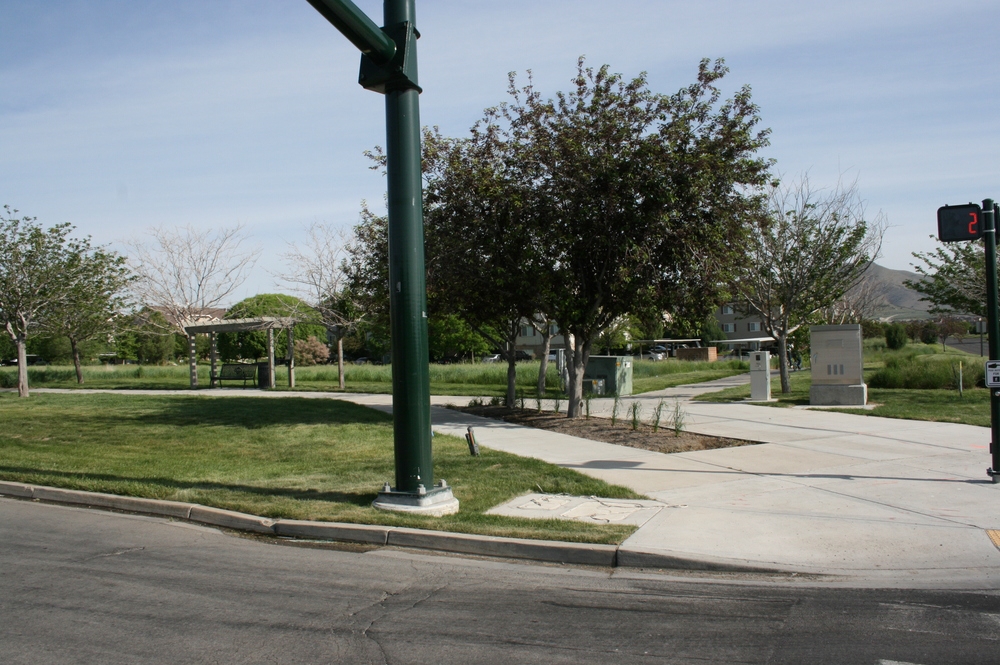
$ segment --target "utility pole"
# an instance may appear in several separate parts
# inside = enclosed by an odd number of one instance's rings
[[[986,472],[994,483],[1000,483],[1000,307],[998,303],[996,226],[1000,213],[996,204],[992,199],[984,199],[981,207],[974,203],[952,206],[944,206],[938,209],[938,239],[943,242],[968,241],[982,238],[984,243],[986,276],[987,324],[989,358],[986,362],[985,373],[985,383],[990,392],[991,428],[991,465]]]
[[[996,240],[996,228],[997,216],[996,205],[992,199],[985,199],[982,204],[985,252],[987,292],[988,338],[990,360],[1000,360],[1000,307],[998,298]],[[1000,482],[1000,388],[989,386],[990,394],[991,420],[991,446],[992,466],[986,471],[995,483]]]
[[[422,196],[419,94],[416,41],[415,0],[384,0],[384,26],[380,28],[350,0],[308,0],[310,4],[362,52],[359,83],[365,88],[385,95],[388,195],[389,281],[392,354],[395,486],[386,483],[373,505],[377,508],[434,515],[457,513],[459,505],[445,481],[434,484],[432,463]]]

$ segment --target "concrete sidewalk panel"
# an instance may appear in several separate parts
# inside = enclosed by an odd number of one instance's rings
[[[269,519],[253,515],[216,508],[196,505],[191,508],[189,517],[191,521],[222,527],[250,531],[267,534],[274,534],[274,521]]]
[[[47,501],[83,505],[186,519],[193,505],[185,503],[99,493],[48,487],[34,487],[33,498]]]
[[[388,539],[388,533],[393,527],[370,525],[338,523],[330,523],[296,520],[282,520],[274,521],[273,528],[276,535],[289,537],[385,545]]]
[[[22,498],[32,498],[33,494],[33,486],[19,483],[12,482],[0,481],[0,495],[12,496]]]
[[[955,451],[955,448],[920,443],[864,434],[845,434],[816,440],[791,441],[780,445],[831,454],[844,455],[866,461],[879,461],[904,460],[939,454],[947,454]]]
[[[840,455],[776,443],[679,453],[678,457],[753,474],[775,474],[798,473],[820,469],[845,466],[865,462],[846,455]]]
[[[887,519],[840,518],[835,515],[774,514],[766,511],[692,507],[683,511],[664,511],[623,543],[622,549],[668,552],[674,556],[699,560],[723,558],[751,562],[755,565],[793,570],[851,570],[858,571],[928,569],[949,567],[976,568],[1000,565],[1000,554],[981,529],[952,526],[936,526],[932,520],[922,523],[893,523]]]
[[[614,567],[617,547],[606,545],[520,539],[398,528],[388,532],[388,545],[402,547],[437,550],[465,554],[507,558],[538,560],[559,563]]]

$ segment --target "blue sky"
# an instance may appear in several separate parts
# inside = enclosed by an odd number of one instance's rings
[[[362,151],[384,142],[383,98],[357,85],[358,53],[303,0],[33,1],[3,0],[0,11],[0,200],[47,224],[70,222],[97,242],[115,245],[154,226],[245,224],[263,251],[258,270],[239,296],[272,290],[287,242],[301,241],[310,221],[355,224],[362,199],[381,209],[385,184],[380,172],[370,170]],[[509,0],[505,2],[417,0],[422,122],[453,136],[464,135],[486,107],[504,101],[508,72],[532,69],[536,84],[547,96],[568,88],[579,55],[631,77],[646,70],[652,89],[668,94],[693,81],[700,58],[724,57],[731,71],[723,86],[727,93],[749,83],[772,141],[765,153],[787,178],[808,171],[813,185],[831,187],[841,175],[856,180],[870,212],[883,211],[890,224],[880,264],[908,269],[912,252],[932,249],[937,206],[1000,197],[997,145],[1000,134],[1000,3],[983,1],[780,2],[631,0]],[[358,4],[380,25],[381,1],[361,0]]]

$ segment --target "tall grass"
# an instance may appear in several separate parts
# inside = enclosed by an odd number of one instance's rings
[[[167,366],[129,365],[102,365],[82,367],[85,383],[98,383],[140,381],[147,384],[161,379],[167,388],[177,384],[186,384],[190,378],[187,365]],[[431,383],[493,385],[505,385],[507,368],[504,363],[482,364],[429,365]],[[64,366],[39,366],[28,368],[29,386],[40,386],[64,383],[76,383],[75,369]],[[346,365],[345,370],[345,381],[359,383],[391,383],[391,365]],[[336,384],[338,380],[338,371],[335,365],[296,367],[296,380],[302,382],[316,382]],[[516,385],[533,389],[537,382],[539,362],[523,362],[516,365]],[[12,367],[0,369],[0,387],[16,387],[17,369]],[[545,385],[558,388],[559,382],[555,366],[549,363]],[[282,385],[288,374],[279,362],[276,371],[277,384]],[[198,365],[199,382],[208,382],[209,366]]]
[[[482,385],[505,385],[507,381],[507,365],[503,363],[484,363],[480,364],[456,364],[446,365],[430,364],[429,369],[430,382],[435,383]],[[391,365],[350,365],[345,367],[345,380],[361,383],[391,383]],[[334,366],[325,365],[312,367],[296,368],[296,381],[336,382],[338,378],[338,369]],[[533,389],[537,383],[539,367],[539,362],[519,362],[516,366],[516,385]],[[549,362],[546,377],[546,387],[558,387],[559,383],[557,372],[553,364]]]
[[[644,378],[702,371],[707,370],[725,370],[729,369],[749,371],[749,362],[733,360],[711,362],[697,361],[680,361],[671,359],[666,361],[637,360],[633,362],[633,378]]]
[[[868,378],[867,383],[872,388],[907,389],[958,389],[958,362],[963,361],[962,380],[962,389],[970,389],[977,386],[984,387],[984,364],[974,357],[970,356],[965,359],[943,354],[938,356],[913,352],[885,358],[883,368],[872,373]]]

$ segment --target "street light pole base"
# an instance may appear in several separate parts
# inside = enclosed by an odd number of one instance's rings
[[[371,505],[377,509],[438,517],[457,513],[459,509],[459,501],[454,497],[451,488],[442,480],[439,485],[429,491],[407,492],[399,492],[389,487],[388,482]],[[423,491],[423,486],[418,487]]]

